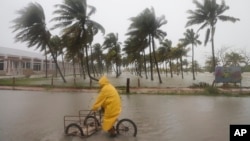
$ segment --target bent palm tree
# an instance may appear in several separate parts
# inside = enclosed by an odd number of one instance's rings
[[[151,80],[153,80],[153,61],[155,63],[158,75],[159,81],[161,84],[162,82],[161,77],[159,71],[158,63],[156,57],[155,44],[154,40],[155,38],[161,40],[167,35],[167,33],[161,30],[160,27],[168,23],[164,16],[158,17],[156,17],[155,12],[153,8],[149,9],[147,7],[142,13],[135,17],[132,17],[131,19],[132,23],[129,28],[130,31],[129,31],[128,35],[136,35],[143,39],[147,39],[148,37],[149,47],[150,64],[151,76]],[[153,56],[154,59],[152,59],[152,54]]]
[[[147,48],[148,41],[145,39],[141,39],[141,38],[137,36],[133,37],[131,36],[124,42],[124,46],[123,50],[127,55],[127,59],[128,63],[136,62],[138,63],[139,69],[140,74],[141,74],[141,70],[144,65],[144,68],[146,79],[148,78],[147,73],[146,59],[145,50],[146,46]],[[140,61],[142,57],[143,57],[143,62]]]
[[[120,48],[121,43],[118,40],[118,34],[110,33],[108,34],[107,34],[103,43],[103,50],[107,49],[109,50],[108,53],[110,58],[111,56],[111,60],[113,60],[116,65],[116,70],[115,68],[116,73],[116,77],[117,77],[122,73],[119,70],[121,63],[120,64],[121,56],[120,54],[121,50],[121,46]]]
[[[43,9],[40,4],[36,3],[30,3],[28,6],[17,12],[21,15],[13,21],[14,23],[14,27],[13,25],[14,31],[12,32],[16,32],[19,31],[16,35],[15,37],[16,41],[24,42],[28,42],[28,47],[31,47],[36,46],[36,48],[40,48],[41,51],[43,51],[47,45],[49,49],[49,50],[59,72],[64,82],[66,83],[66,81],[58,65],[58,63],[55,55],[53,52],[52,46],[50,44],[50,39],[51,35],[49,31],[47,30],[45,21],[45,17]]]
[[[204,0],[204,2],[203,4],[198,1],[199,0],[194,0],[194,4],[196,5],[197,9],[195,10],[190,10],[187,12],[191,15],[188,17],[188,21],[186,25],[186,26],[190,26],[198,24],[199,26],[201,23],[201,26],[198,30],[198,31],[208,26],[205,39],[205,46],[210,38],[212,46],[213,67],[213,71],[214,71],[216,64],[216,62],[214,52],[214,36],[215,32],[216,24],[218,20],[224,21],[228,21],[233,22],[240,21],[238,20],[240,19],[229,16],[222,15],[227,10],[229,10],[229,6],[226,6],[225,2],[226,1],[222,0],[222,3],[220,5],[216,3],[216,0]]]
[[[99,30],[103,33],[105,32],[104,28],[98,23],[90,19],[90,16],[95,13],[96,9],[92,6],[88,6],[86,0],[64,0],[64,4],[57,4],[56,6],[58,9],[54,11],[54,14],[58,14],[58,17],[53,18],[52,21],[57,21],[58,23],[54,25],[54,28],[63,28],[63,36],[67,36],[74,35],[74,42],[75,46],[73,46],[78,48],[79,52],[81,52],[83,57],[84,51],[85,48],[86,59],[88,74],[91,80],[92,79],[98,81],[98,79],[97,79],[92,76],[91,76],[89,67],[88,62],[88,58],[87,49],[90,44],[91,44],[94,34],[90,33],[93,31],[91,31],[92,29]],[[89,8],[89,11],[86,9]],[[87,30],[87,29],[91,29],[91,30]]]

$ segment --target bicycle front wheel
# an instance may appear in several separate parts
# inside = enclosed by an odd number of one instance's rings
[[[82,129],[78,124],[74,123],[73,123],[71,124],[70,124],[66,127],[65,132],[66,135],[73,135],[84,136],[83,130]]]
[[[137,127],[136,125],[132,120],[128,119],[123,119],[119,121],[118,122],[116,126],[116,129],[117,133],[125,136],[134,136],[134,138],[137,134]]]

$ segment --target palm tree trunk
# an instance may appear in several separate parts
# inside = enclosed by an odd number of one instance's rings
[[[87,69],[88,75],[91,80],[93,79],[93,80],[97,81],[99,80],[91,76],[90,71],[89,63],[87,62],[89,62],[88,55],[87,44],[86,46],[85,52],[86,54],[86,59]]]
[[[143,54],[144,62],[144,67],[146,79],[148,79],[147,72],[146,58],[145,54],[145,50],[143,50]]]
[[[214,37],[215,29],[212,25],[211,27],[212,35],[211,36],[212,50],[213,64],[212,69],[213,73],[215,70],[216,64],[214,50]]]
[[[152,82],[154,80],[153,75],[153,67],[152,58],[151,45],[151,38],[149,34],[149,48],[150,62],[150,66],[151,78]]]
[[[73,71],[74,81],[74,85],[76,85],[76,74],[75,63],[75,59],[73,57]]]
[[[152,35],[152,39],[153,53],[155,62],[158,75],[159,81],[161,84],[162,82],[162,81],[159,70],[158,64],[155,53],[155,46],[154,42],[154,38]]]
[[[91,64],[91,68],[94,75],[95,78],[96,73],[95,72],[93,60],[92,49],[91,44],[90,46],[90,54]]]
[[[56,65],[56,67],[58,70],[62,79],[63,79],[64,83],[66,83],[66,81],[61,71],[56,58],[55,57],[55,56],[49,44],[48,45],[49,49],[52,57]]]
[[[171,78],[173,78],[173,74],[172,65],[172,60],[170,58],[169,64],[170,70]]]
[[[192,70],[193,76],[193,80],[195,80],[194,66],[194,48],[192,43]]]
[[[58,68],[56,68],[56,78],[58,73]],[[55,56],[57,62],[57,58],[58,56],[56,51]]]
[[[176,66],[177,76],[179,76],[179,58],[177,56],[176,60],[177,62]]]
[[[64,77],[65,75],[65,66],[63,54],[62,52],[62,61],[63,71]]]
[[[165,70],[167,71],[165,71],[166,75],[166,78],[168,76],[167,63],[167,61],[165,61],[165,68],[166,66]]]
[[[118,78],[119,74],[118,65],[117,60],[117,56],[116,59],[116,78]]]
[[[46,73],[45,71],[46,75],[45,73],[45,78],[48,78],[48,71],[47,62],[48,61],[47,58],[46,46],[45,48],[45,67],[46,71],[45,69]]]
[[[182,55],[180,58],[181,70],[182,80],[184,78],[183,73],[183,68]]]

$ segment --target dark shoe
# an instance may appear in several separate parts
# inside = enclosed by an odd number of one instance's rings
[[[116,133],[112,134],[113,133],[110,133],[110,137],[116,137],[118,135]]]
[[[116,137],[117,133],[116,135],[116,131],[114,127],[112,127],[108,132],[110,133],[110,137]]]

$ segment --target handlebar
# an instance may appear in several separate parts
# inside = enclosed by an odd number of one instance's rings
[[[89,116],[95,113],[97,111],[90,110],[88,114],[86,115]]]
[[[90,110],[88,114],[86,115],[89,116],[99,114],[100,116],[103,112],[104,113],[103,109],[100,109],[96,111]]]

